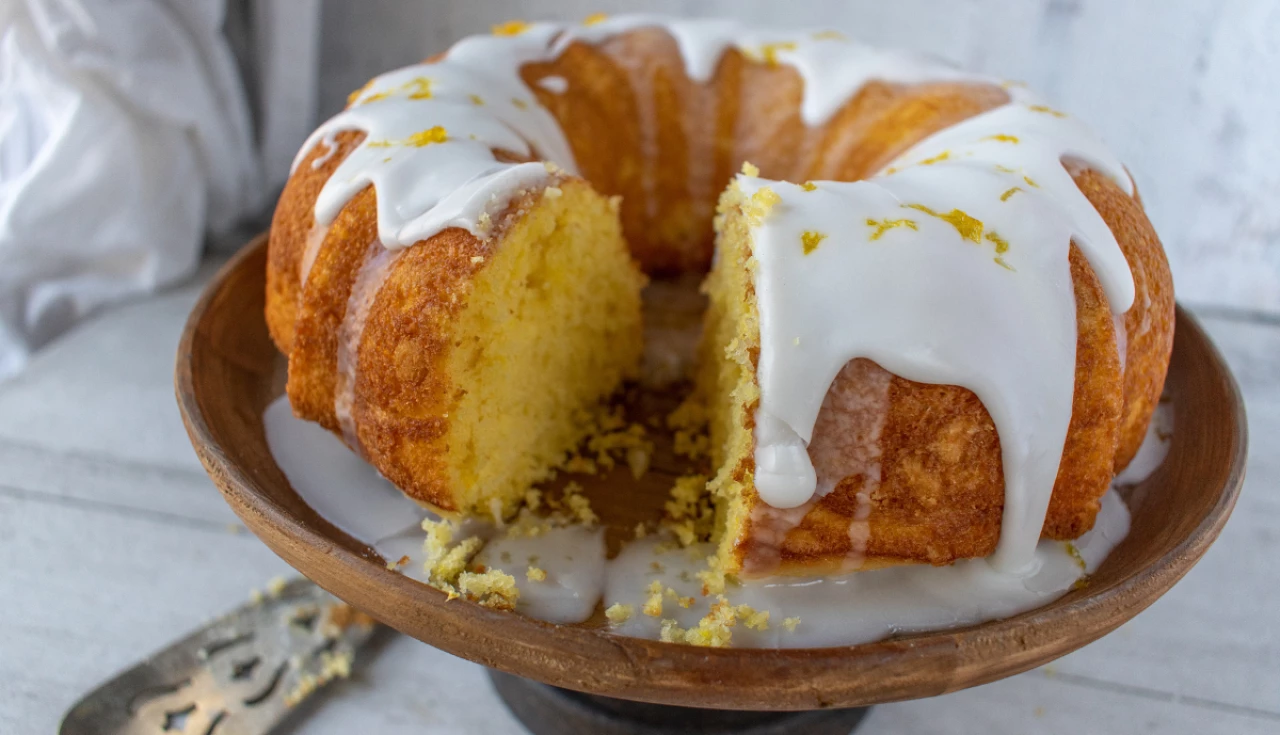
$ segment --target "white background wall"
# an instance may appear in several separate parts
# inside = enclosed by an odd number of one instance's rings
[[[348,92],[376,73],[446,49],[452,41],[508,19],[580,19],[593,12],[647,11],[696,16],[732,16],[779,27],[834,27],[862,40],[934,53],[969,68],[1027,82],[1054,103],[1091,123],[1128,163],[1173,264],[1179,299],[1191,303],[1280,314],[1280,3],[1275,0],[1120,0],[850,0],[821,2],[794,0],[659,0],[642,4],[600,0],[507,0],[412,3],[395,0],[326,0],[322,20],[320,116],[339,110]]]

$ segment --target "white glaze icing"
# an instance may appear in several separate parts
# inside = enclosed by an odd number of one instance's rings
[[[1138,451],[1125,469],[1115,477],[1114,484],[1118,486],[1134,485],[1140,483],[1153,473],[1163,462],[1168,453],[1174,429],[1174,417],[1173,404],[1161,401],[1157,406],[1150,420],[1144,439]]]
[[[323,142],[332,150],[335,133],[346,130],[365,132],[365,139],[351,151],[324,185],[315,203],[315,221],[326,227],[354,195],[371,184],[378,193],[378,239],[388,248],[406,247],[455,225],[482,236],[482,214],[493,216],[504,208],[515,193],[545,183],[551,174],[541,162],[503,163],[493,155],[496,149],[521,157],[551,161],[571,173],[577,170],[572,154],[557,123],[518,75],[523,63],[546,59],[550,41],[560,30],[553,24],[536,24],[515,36],[476,36],[462,40],[438,62],[411,66],[379,76],[356,96],[350,107],[320,126],[306,141],[294,163],[295,168],[312,147]]]
[[[1000,543],[991,561],[1007,571],[1031,564],[1069,425],[1074,387],[1076,314],[1067,250],[1074,241],[1090,261],[1116,314],[1128,310],[1135,294],[1131,272],[1115,238],[1061,163],[1064,158],[1080,159],[1131,191],[1131,184],[1121,164],[1083,125],[1018,92],[1009,103],[922,140],[872,179],[853,183],[819,182],[813,192],[792,184],[739,175],[737,182],[747,196],[767,187],[782,198],[751,233],[761,334],[755,483],[763,501],[786,508],[807,502],[817,488],[806,447],[828,385],[850,358],[867,357],[898,376],[921,382],[964,386],[978,395],[995,422],[1001,441],[1006,489]],[[805,232],[825,236],[810,253],[801,243]]]
[[[558,76],[546,76],[537,81],[539,87],[555,94],[564,94],[568,89],[568,82],[564,77]]]
[[[359,439],[353,416],[358,355],[358,350],[369,313],[376,300],[377,294],[403,250],[381,249],[363,263],[352,286],[344,316],[338,331],[335,382],[335,414],[347,445],[354,451],[363,454],[363,447]]]
[[[419,547],[421,542],[420,521],[429,514],[378,474],[376,470],[349,450],[332,434],[319,425],[295,417],[286,397],[282,396],[269,405],[263,415],[264,432],[273,457],[301,499],[321,516],[352,537],[371,545],[409,530],[417,531]]]
[[[1133,189],[1120,163],[1078,122],[1049,110],[1024,90],[1012,87],[1010,103],[933,135],[899,158],[880,177],[856,184],[825,183],[814,193],[776,182],[740,177],[744,190],[773,185],[785,200],[756,234],[762,337],[756,480],[764,500],[778,507],[797,507],[812,497],[818,480],[806,450],[819,404],[837,370],[852,357],[871,357],[903,378],[967,386],[981,397],[1001,434],[1007,488],[1001,540],[993,562],[1007,569],[1031,562],[1069,419],[1074,360],[1074,304],[1065,252],[1073,238],[1097,271],[1114,312],[1125,312],[1133,298],[1133,280],[1112,235],[1061,165],[1064,160],[1081,161]],[[729,21],[623,16],[588,25],[533,24],[512,35],[464,38],[437,63],[417,65],[378,77],[341,113],[312,133],[294,165],[316,144],[334,150],[336,132],[358,129],[366,135],[325,184],[315,205],[316,226],[325,228],[354,194],[371,184],[378,190],[378,239],[389,249],[406,247],[453,225],[483,236],[485,216],[499,212],[517,192],[544,184],[551,173],[539,163],[504,163],[494,157],[495,148],[576,170],[563,132],[518,74],[523,63],[551,60],[575,41],[597,44],[638,27],[660,27],[675,39],[691,79],[707,81],[727,48],[794,68],[805,83],[801,114],[808,126],[821,125],[869,80],[897,82],[959,81],[992,82],[921,56],[871,49],[829,32],[749,30]],[[355,353],[363,324],[360,309],[350,310],[339,346],[338,415],[349,441]],[[984,241],[972,248],[951,225],[925,213],[901,210],[903,204],[920,204],[940,213],[963,210],[1011,245],[993,267]],[[865,219],[911,218],[917,229],[886,231],[880,248],[841,247],[841,240],[866,240]],[[800,258],[797,237],[804,230],[819,230],[831,239],[812,258]],[[377,289],[370,285],[351,305],[366,302]],[[869,306],[886,319],[859,319]],[[789,353],[801,331],[809,339]]]
[[[515,610],[532,617],[555,623],[575,623],[584,621],[591,616],[602,597],[605,577],[605,545],[603,528],[572,525],[552,528],[536,537],[500,535],[488,542],[474,560],[488,567],[500,569],[513,576],[520,593]],[[542,580],[529,579],[528,572],[530,566],[545,571],[546,578]]]

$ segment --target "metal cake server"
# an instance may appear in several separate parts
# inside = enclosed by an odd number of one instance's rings
[[[91,691],[68,711],[60,725],[60,735],[97,735],[175,733],[202,735],[264,735],[286,719],[295,705],[329,681],[347,676],[356,651],[374,636],[376,622],[301,577],[211,622]]]

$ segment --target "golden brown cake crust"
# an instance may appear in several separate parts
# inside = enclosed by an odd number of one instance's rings
[[[722,188],[744,160],[754,162],[763,177],[789,180],[866,178],[927,135],[1007,102],[1008,94],[998,87],[962,84],[867,84],[820,128],[807,128],[799,115],[804,82],[794,68],[751,61],[735,50],[727,51],[707,85],[689,80],[674,40],[663,30],[642,28],[619,35],[597,46],[574,42],[556,61],[524,65],[520,73],[562,126],[584,176],[601,194],[622,196],[621,223],[635,257],[649,273],[704,271],[712,259],[714,206]],[[1093,272],[1073,245],[1071,260],[1078,312],[1076,391],[1070,430],[1044,531],[1049,538],[1074,538],[1091,526],[1112,472],[1128,463],[1140,443],[1162,387],[1173,337],[1173,290],[1164,254],[1139,202],[1094,171],[1073,171],[1078,184],[1116,235],[1134,272],[1137,299],[1125,319],[1125,361],[1117,360],[1115,324]],[[455,397],[446,369],[458,308],[478,270],[472,259],[488,246],[464,231],[453,228],[403,252],[374,303],[355,353],[357,367],[352,409],[358,449],[386,476],[412,496],[447,510],[456,507],[442,462],[447,408]],[[947,561],[988,554],[998,541],[1003,489],[998,438],[989,415],[971,392],[953,386],[930,386],[892,378],[881,442],[881,479],[871,491],[865,549],[856,550],[859,565]],[[361,132],[339,133],[336,151],[314,169],[311,162],[328,153],[324,144],[307,153],[286,186],[273,220],[268,259],[266,319],[276,345],[290,358],[288,392],[296,413],[342,434],[334,408],[340,333],[351,292],[363,265],[376,253],[376,193],[370,188],[352,198],[326,232],[304,288],[299,276],[314,224],[314,203],[324,182],[362,138]],[[854,543],[849,533],[865,478],[853,475],[824,497],[784,539],[776,572],[807,573],[847,568]],[[738,564],[761,543],[749,522],[738,535],[733,558]],[[570,93],[556,94],[536,83],[549,75],[566,79]],[[750,473],[750,459],[736,470],[740,478]]]
[[[993,421],[974,393],[960,387],[919,384],[893,376],[890,383],[887,410],[879,440],[879,482],[871,482],[869,515],[863,510],[866,532],[854,531],[860,507],[858,496],[869,483],[863,474],[848,476],[804,514],[777,548],[767,548],[771,536],[752,527],[777,515],[749,489],[753,517],[738,534],[731,565],[751,576],[769,574],[810,574],[915,562],[938,564],[990,554],[998,543],[1004,492],[999,439]],[[1045,538],[1070,540],[1090,530],[1114,472],[1127,463],[1142,440],[1160,394],[1172,347],[1174,312],[1172,284],[1163,250],[1138,202],[1104,176],[1085,169],[1074,173],[1077,184],[1112,230],[1134,270],[1136,293],[1134,304],[1123,320],[1134,339],[1127,339],[1123,368],[1117,350],[1116,322],[1096,276],[1074,243],[1069,254],[1077,307],[1077,364],[1072,418],[1043,531]],[[749,460],[739,473],[743,476],[752,469]],[[860,381],[872,373],[858,373]]]

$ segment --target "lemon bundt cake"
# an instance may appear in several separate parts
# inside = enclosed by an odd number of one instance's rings
[[[296,414],[325,425],[413,498],[457,514],[507,512],[584,437],[580,415],[635,372],[642,348],[639,294],[646,276],[711,270],[696,396],[710,416],[719,567],[738,575],[804,574],[988,556],[1008,570],[1029,564],[1038,538],[1074,539],[1092,526],[1104,490],[1135,453],[1160,394],[1172,344],[1173,294],[1166,260],[1125,170],[1084,126],[1015,85],[970,75],[925,58],[865,48],[836,33],[758,33],[729,22],[595,16],[578,25],[509,23],[427,62],[376,78],[304,144],[272,222],[266,317],[276,344],[289,357],[288,393]]]

